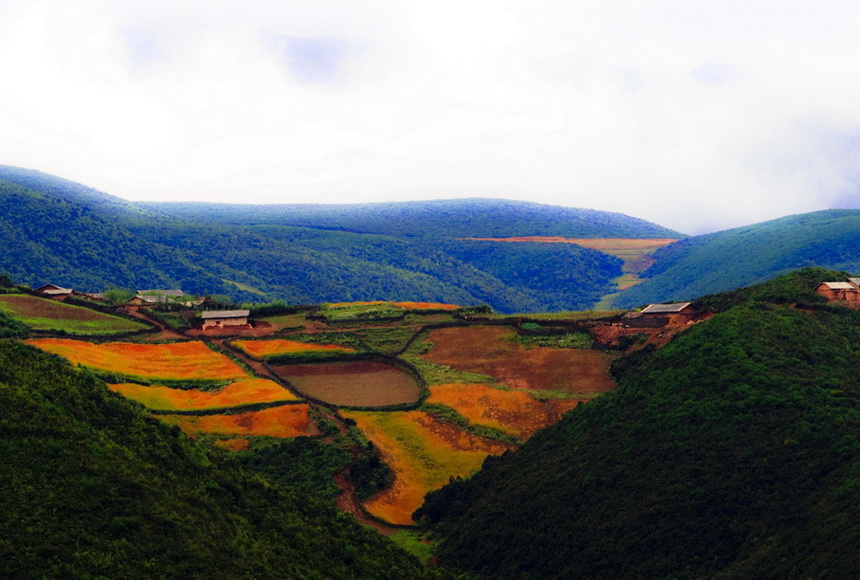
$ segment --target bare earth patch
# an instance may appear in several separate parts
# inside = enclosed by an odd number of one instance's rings
[[[285,365],[272,366],[276,373],[286,380],[305,396],[338,406],[367,407],[376,407],[416,402],[421,394],[419,386],[414,377],[398,367],[378,361],[346,362]]]
[[[495,378],[503,385],[519,389],[561,391],[573,394],[607,392],[616,386],[607,371],[613,357],[607,353],[584,349],[559,349],[542,347],[526,348],[511,339],[513,330],[505,327],[473,326],[431,330],[428,340],[434,345],[428,353],[419,357],[425,360],[463,371],[488,375]]]

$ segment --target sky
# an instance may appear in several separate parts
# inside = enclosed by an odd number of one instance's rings
[[[0,163],[45,171],[132,200],[256,203],[342,203],[480,197],[513,199],[626,213],[693,235],[824,208],[860,208],[860,4],[852,0],[455,0],[412,1],[374,0],[140,0],[0,0]]]

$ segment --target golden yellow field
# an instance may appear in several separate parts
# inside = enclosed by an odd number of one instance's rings
[[[201,434],[209,434],[247,436],[261,436],[280,437],[313,436],[321,434],[315,423],[309,416],[309,406],[305,404],[290,404],[257,411],[233,414],[193,416],[189,415],[161,415],[157,417],[169,424],[178,425],[188,436],[195,437]]]
[[[450,424],[442,422],[421,411],[395,412],[374,412],[348,411],[341,414],[354,420],[359,428],[378,448],[382,457],[391,467],[395,474],[395,481],[391,488],[377,494],[365,504],[366,509],[373,515],[391,523],[400,524],[412,524],[411,514],[421,505],[425,494],[446,484],[452,476],[466,477],[476,472],[488,454],[499,454],[512,447],[500,442],[467,433]]]
[[[551,399],[544,401],[535,398],[523,391],[505,390],[496,389],[483,384],[446,384],[431,386],[427,403],[445,405],[455,410],[467,419],[471,424],[492,427],[521,438],[527,438],[536,431],[558,421],[563,413],[575,407],[583,399]]]
[[[223,449],[230,451],[244,451],[248,449],[250,445],[250,440],[243,438],[232,438],[230,439],[220,439],[213,441],[214,445]]]
[[[138,402],[153,410],[197,410],[223,408],[247,404],[264,403],[279,401],[297,400],[296,396],[272,380],[256,378],[248,378],[234,382],[216,391],[204,391],[197,389],[180,389],[157,386],[148,386],[130,383],[108,385],[110,389]]]
[[[355,349],[343,346],[331,344],[317,344],[281,339],[274,339],[270,340],[241,340],[233,341],[231,344],[246,353],[256,358],[261,359],[266,357],[273,356],[297,353],[314,353],[314,352],[331,354],[336,353],[354,353]]]
[[[64,357],[74,364],[79,364],[98,370],[146,379],[177,380],[226,380],[243,378],[247,376],[245,371],[229,358],[208,348],[204,342],[196,341],[161,344],[142,344],[122,342],[114,342],[98,344],[76,340],[47,338],[26,340],[27,344]]]

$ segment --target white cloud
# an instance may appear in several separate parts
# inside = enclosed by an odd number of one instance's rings
[[[624,212],[686,231],[703,231],[838,205],[860,206],[857,191],[860,53],[856,40],[860,11],[852,2],[706,2],[699,0],[611,1],[373,1],[102,1],[0,1],[0,69],[5,89],[0,95],[0,162],[41,169],[132,199],[205,199],[248,202],[343,202],[471,196],[506,197]]]

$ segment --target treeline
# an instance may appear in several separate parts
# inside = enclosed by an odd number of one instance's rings
[[[432,494],[417,515],[427,519],[442,541],[437,554],[441,563],[491,578],[551,577],[590,578],[856,578],[860,572],[860,417],[860,311],[823,307],[809,312],[755,300],[756,296],[784,295],[792,285],[798,293],[809,293],[801,275],[758,287],[750,296],[723,296],[724,312],[676,337],[668,346],[622,358],[615,368],[619,388],[569,413],[560,423],[538,433],[519,450],[486,462],[484,469],[468,481],[458,481]]]

